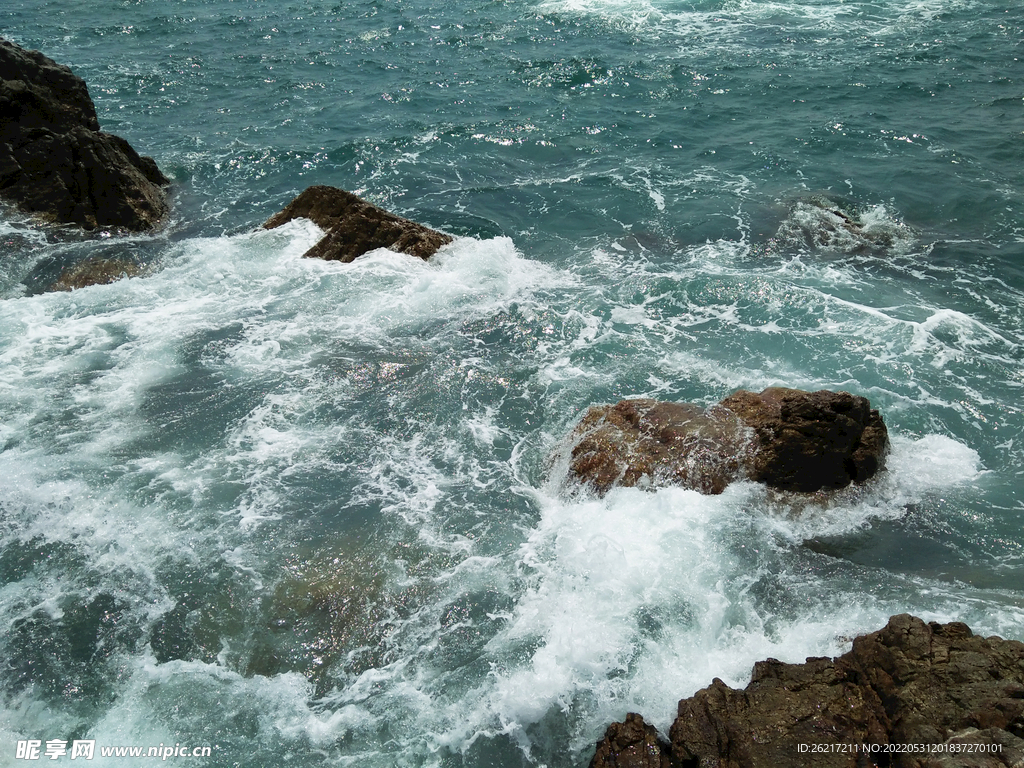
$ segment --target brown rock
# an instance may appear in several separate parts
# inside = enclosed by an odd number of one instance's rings
[[[659,736],[655,728],[645,722],[641,716],[635,713],[629,713],[623,723],[614,723],[609,726],[603,739],[598,742],[595,754],[590,764],[590,768],[670,768],[669,754],[670,744]]]
[[[139,232],[154,227],[169,212],[162,186],[169,183],[151,158],[140,157],[124,139],[100,131],[95,109],[85,83],[64,66],[57,64],[39,52],[28,51],[0,38],[0,113],[5,117],[0,123],[0,194],[24,210],[63,223],[76,223],[84,228],[117,227]]]
[[[844,487],[853,481],[861,482],[874,474],[879,467],[888,441],[886,429],[878,412],[871,409],[867,399],[844,392],[817,391],[811,392],[777,387],[766,389],[759,394],[741,390],[723,400],[720,405],[735,413],[742,422],[753,429],[756,436],[748,471],[751,478],[779,489],[811,492],[823,489]]]
[[[808,658],[804,664],[787,664],[771,659],[755,664],[750,684],[740,692],[717,680],[678,705],[678,715],[670,730],[671,743],[666,745],[639,715],[630,714],[624,723],[612,724],[598,745],[590,768],[803,768],[866,768],[871,765],[898,768],[1003,768],[1024,766],[1024,643],[995,637],[979,638],[963,623],[929,624],[903,613],[892,617],[884,629],[855,639],[851,651],[837,658]]]
[[[868,479],[881,467],[888,441],[886,429],[877,411],[871,410],[867,399],[842,392],[811,392],[773,387],[757,394],[741,390],[709,409],[647,399],[625,400],[613,406],[590,407],[573,433],[569,468],[571,476],[603,493],[615,485],[632,486],[678,485],[710,494],[721,493],[730,482],[746,477],[783,490],[808,492],[838,488]]]
[[[624,400],[613,406],[599,406],[590,408],[574,432],[579,437],[571,451],[570,472],[603,494],[614,485],[632,486],[676,484],[710,494],[721,493],[730,482],[741,477],[741,466],[749,449],[751,434],[734,414],[723,409],[704,410],[694,405],[669,403],[648,399]]]
[[[429,258],[442,246],[452,241],[452,237],[381,209],[349,192],[329,186],[314,186],[306,189],[284,209],[270,218],[263,226],[268,229],[280,226],[296,218],[308,218],[326,231],[325,236],[306,252],[303,256],[348,262],[376,248],[387,248],[425,259]]]
[[[1004,730],[993,728],[982,730],[970,728],[942,743],[941,749],[920,760],[920,768],[1003,768],[1007,766],[1018,768],[1024,765],[1024,740]]]
[[[964,623],[927,624],[907,614],[893,616],[883,630],[855,639],[852,650],[837,659],[816,658],[799,665],[770,660],[756,664],[750,684],[742,691],[733,690],[719,680],[679,703],[678,716],[670,730],[672,758],[681,768],[782,768],[808,765],[845,767],[889,765],[905,768],[1020,765],[1024,749],[1024,644],[1015,641],[974,636]],[[965,743],[999,745],[999,752],[971,753],[950,751]]]
[[[68,291],[94,285],[110,284],[118,280],[139,275],[141,271],[140,267],[132,262],[116,259],[93,258],[84,261],[65,270],[51,287],[49,291]]]
[[[873,765],[869,757],[851,752],[801,753],[800,745],[827,745],[843,743],[885,743],[888,723],[885,710],[874,691],[847,683],[830,658],[808,659],[805,665],[786,665],[771,659],[755,665],[751,684],[743,691],[732,690],[716,677],[712,685],[679,704],[678,715],[670,731],[673,753],[683,766],[763,766],[814,765],[823,767]]]

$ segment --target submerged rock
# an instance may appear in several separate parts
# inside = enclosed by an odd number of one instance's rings
[[[882,630],[854,639],[852,650],[837,658],[808,658],[804,664],[787,664],[771,659],[755,664],[750,685],[740,692],[718,680],[681,702],[670,732],[669,761],[680,768],[795,768],[810,765],[831,768],[889,765],[905,768],[952,768],[956,766],[1018,766],[1024,764],[1024,643],[997,637],[981,638],[960,622],[928,624],[907,614],[893,616]],[[596,762],[614,746],[607,735],[598,747],[592,767],[611,768],[641,765],[627,760]],[[633,721],[633,731],[644,726]]]
[[[348,263],[360,256],[376,248],[387,248],[425,259],[429,258],[442,246],[453,241],[452,237],[407,219],[396,216],[346,191],[328,186],[313,186],[306,189],[284,209],[270,218],[263,226],[267,229],[276,228],[296,218],[307,218],[326,231],[326,235],[303,255]]]
[[[67,67],[56,63],[37,51],[28,51],[0,38],[0,127],[0,194],[25,211],[63,223],[78,224],[84,228],[117,227],[135,231],[150,230],[168,213],[168,204],[162,186],[168,183],[152,158],[139,156],[124,138],[102,132],[86,84]]]
[[[892,217],[883,206],[863,208],[850,202],[823,195],[809,195],[793,202],[786,218],[782,221],[776,234],[776,239],[798,247],[849,254],[885,253],[904,249],[914,242],[914,232],[905,224]]]
[[[806,492],[838,488],[868,479],[881,467],[888,442],[887,431],[881,418],[865,398],[842,392],[811,392],[775,387],[757,394],[741,390],[709,409],[648,399],[624,400],[615,405],[591,407],[573,432],[569,468],[570,476],[604,494],[614,485],[633,486],[677,485],[709,494],[721,493],[731,481],[751,479],[782,490]]]
[[[300,672],[317,686],[319,695],[326,693],[330,684],[329,673],[337,663],[355,675],[381,662],[387,619],[391,607],[380,554],[369,550],[346,548],[335,553],[319,552],[289,563],[282,580],[266,595],[264,608],[269,621],[266,630],[256,638],[247,665],[246,674],[271,676],[287,672]]]
[[[63,271],[58,279],[48,290],[53,291],[68,291],[94,285],[103,285],[112,283],[125,278],[137,276],[143,271],[137,264],[121,259],[91,258],[79,263]]]

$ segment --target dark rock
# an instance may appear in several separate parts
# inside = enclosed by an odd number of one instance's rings
[[[68,291],[94,285],[102,285],[109,284],[122,279],[139,275],[142,271],[139,266],[131,262],[119,259],[94,258],[88,259],[65,270],[49,290],[54,291]]]
[[[710,409],[646,399],[624,400],[613,406],[592,406],[574,431],[569,468],[572,476],[603,494],[614,485],[633,486],[678,485],[710,494],[721,493],[730,482],[746,477],[783,490],[807,492],[839,488],[868,479],[881,467],[888,441],[887,431],[878,412],[871,409],[867,399],[842,392],[811,392],[771,387],[758,394],[740,390]]]
[[[812,658],[801,664],[787,664],[771,659],[755,665],[751,682],[743,691],[733,690],[717,679],[708,687],[679,702],[677,718],[671,729],[671,759],[682,768],[742,768],[803,766],[842,767],[889,765],[905,768],[1020,765],[1024,751],[1024,646],[1018,641],[976,637],[964,623],[931,624],[905,614],[892,617],[884,629],[855,639],[851,651],[836,659]],[[999,745],[1000,752],[972,753],[951,751],[964,744]]]
[[[871,409],[867,399],[844,392],[817,391],[812,392],[783,388],[769,388],[758,394],[742,390],[723,400],[720,405],[733,413],[756,434],[747,470],[751,478],[779,489],[812,492],[824,488],[841,488],[852,482],[863,482],[877,471],[888,442],[887,431],[878,412]]]
[[[34,51],[28,51],[0,38],[0,113],[5,117],[0,123],[0,194],[27,212],[65,223],[75,223],[87,229],[110,226],[139,232],[156,226],[169,210],[162,186],[169,183],[151,158],[140,157],[124,139],[100,131],[95,109],[85,83],[67,68]]]
[[[992,768],[1024,765],[1024,643],[997,637],[981,638],[960,622],[928,624],[907,614],[893,616],[882,630],[854,639],[851,651],[837,658],[808,658],[804,664],[787,664],[771,659],[755,664],[750,684],[740,692],[717,680],[691,697],[680,701],[667,745],[639,715],[629,714],[625,722],[612,724],[598,745],[590,768],[665,768],[804,768],[866,768],[871,765],[898,768]]]
[[[669,754],[670,746],[667,741],[661,738],[654,727],[646,723],[639,714],[629,713],[623,723],[614,723],[609,726],[603,739],[598,742],[595,754],[590,764],[590,768],[670,768]]]
[[[325,236],[306,252],[303,256],[348,262],[376,248],[387,248],[425,259],[429,258],[442,246],[453,241],[450,236],[385,211],[346,191],[328,186],[313,186],[305,190],[280,212],[271,217],[263,226],[268,229],[280,226],[296,218],[308,218],[327,232]]]

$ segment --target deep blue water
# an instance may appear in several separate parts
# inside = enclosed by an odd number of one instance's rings
[[[0,35],[72,66],[89,84],[104,129],[124,136],[173,178],[173,221],[155,236],[84,236],[0,212],[0,765],[23,739],[94,739],[98,745],[211,744],[207,766],[584,766],[607,722],[637,710],[666,731],[678,701],[718,677],[742,687],[756,659],[836,655],[897,612],[968,623],[978,632],[1024,639],[1024,416],[1024,13],[1004,3],[938,0],[863,2],[451,2],[60,2],[7,2],[0,10]],[[864,487],[800,504],[743,483],[714,498],[676,489],[615,491],[602,499],[567,492],[559,448],[586,406],[641,395],[710,405],[736,389],[772,386],[843,389],[871,398],[894,438],[887,471]],[[256,227],[309,184],[333,184],[460,237],[428,263],[381,250],[347,266],[299,258],[320,232],[304,221],[268,233]],[[68,293],[41,292],[63,267],[94,255],[127,257],[146,267],[145,276]]]

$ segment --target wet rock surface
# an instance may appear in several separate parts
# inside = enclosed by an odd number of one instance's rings
[[[660,736],[652,725],[647,724],[639,714],[629,713],[623,723],[614,723],[608,727],[604,738],[599,742],[594,756],[590,764],[590,768],[672,768],[669,756],[671,745]]]
[[[326,231],[326,235],[303,255],[348,263],[373,249],[386,248],[425,259],[433,255],[440,247],[452,241],[453,237],[392,214],[344,190],[327,186],[312,186],[305,190],[280,212],[271,217],[263,226],[267,229],[276,228],[296,218],[307,218]]]
[[[709,494],[721,493],[731,481],[751,479],[782,490],[805,492],[839,488],[868,479],[882,467],[889,438],[882,418],[865,398],[842,392],[812,392],[776,387],[757,393],[740,390],[710,408],[645,399],[625,400],[614,405],[591,407],[573,432],[569,468],[570,476],[602,493],[614,486],[650,486],[677,485]]]
[[[107,227],[141,231],[153,228],[168,214],[168,204],[162,187],[169,182],[151,158],[140,156],[123,138],[102,132],[86,84],[67,67],[56,63],[37,51],[28,51],[0,38],[0,131],[0,194],[25,211],[61,223],[77,224],[88,230]]]
[[[710,494],[721,493],[729,483],[742,477],[742,466],[750,449],[752,434],[735,415],[725,409],[715,408],[706,410],[694,405],[661,402],[653,399],[623,400],[612,406],[596,406],[589,409],[573,433],[576,440],[571,452],[570,475],[603,494],[614,486],[651,486],[678,485]]]
[[[938,768],[1024,765],[1024,643],[993,637],[978,637],[963,623],[937,624],[904,614],[893,616],[882,630],[854,639],[852,650],[837,658],[810,658],[803,664],[787,664],[771,659],[755,664],[750,685],[740,692],[718,680],[679,703],[677,717],[670,730],[670,747],[660,747],[659,759],[677,768],[783,768],[812,765],[824,768],[854,768],[862,766],[890,766],[902,768]],[[624,723],[613,725],[598,746],[591,768],[623,768],[663,764],[636,762],[619,733],[648,733],[649,727],[633,714]]]
[[[143,270],[135,263],[120,259],[93,258],[79,263],[63,271],[56,282],[48,290],[53,291],[69,291],[95,285],[103,285],[112,283],[125,278],[139,276]]]
[[[742,423],[755,432],[747,469],[751,478],[775,488],[805,492],[844,487],[852,482],[862,482],[875,474],[880,467],[888,442],[887,430],[877,410],[872,410],[868,399],[843,392],[818,391],[812,392],[783,388],[768,388],[757,394],[742,390],[724,399],[720,405],[738,417]]]

